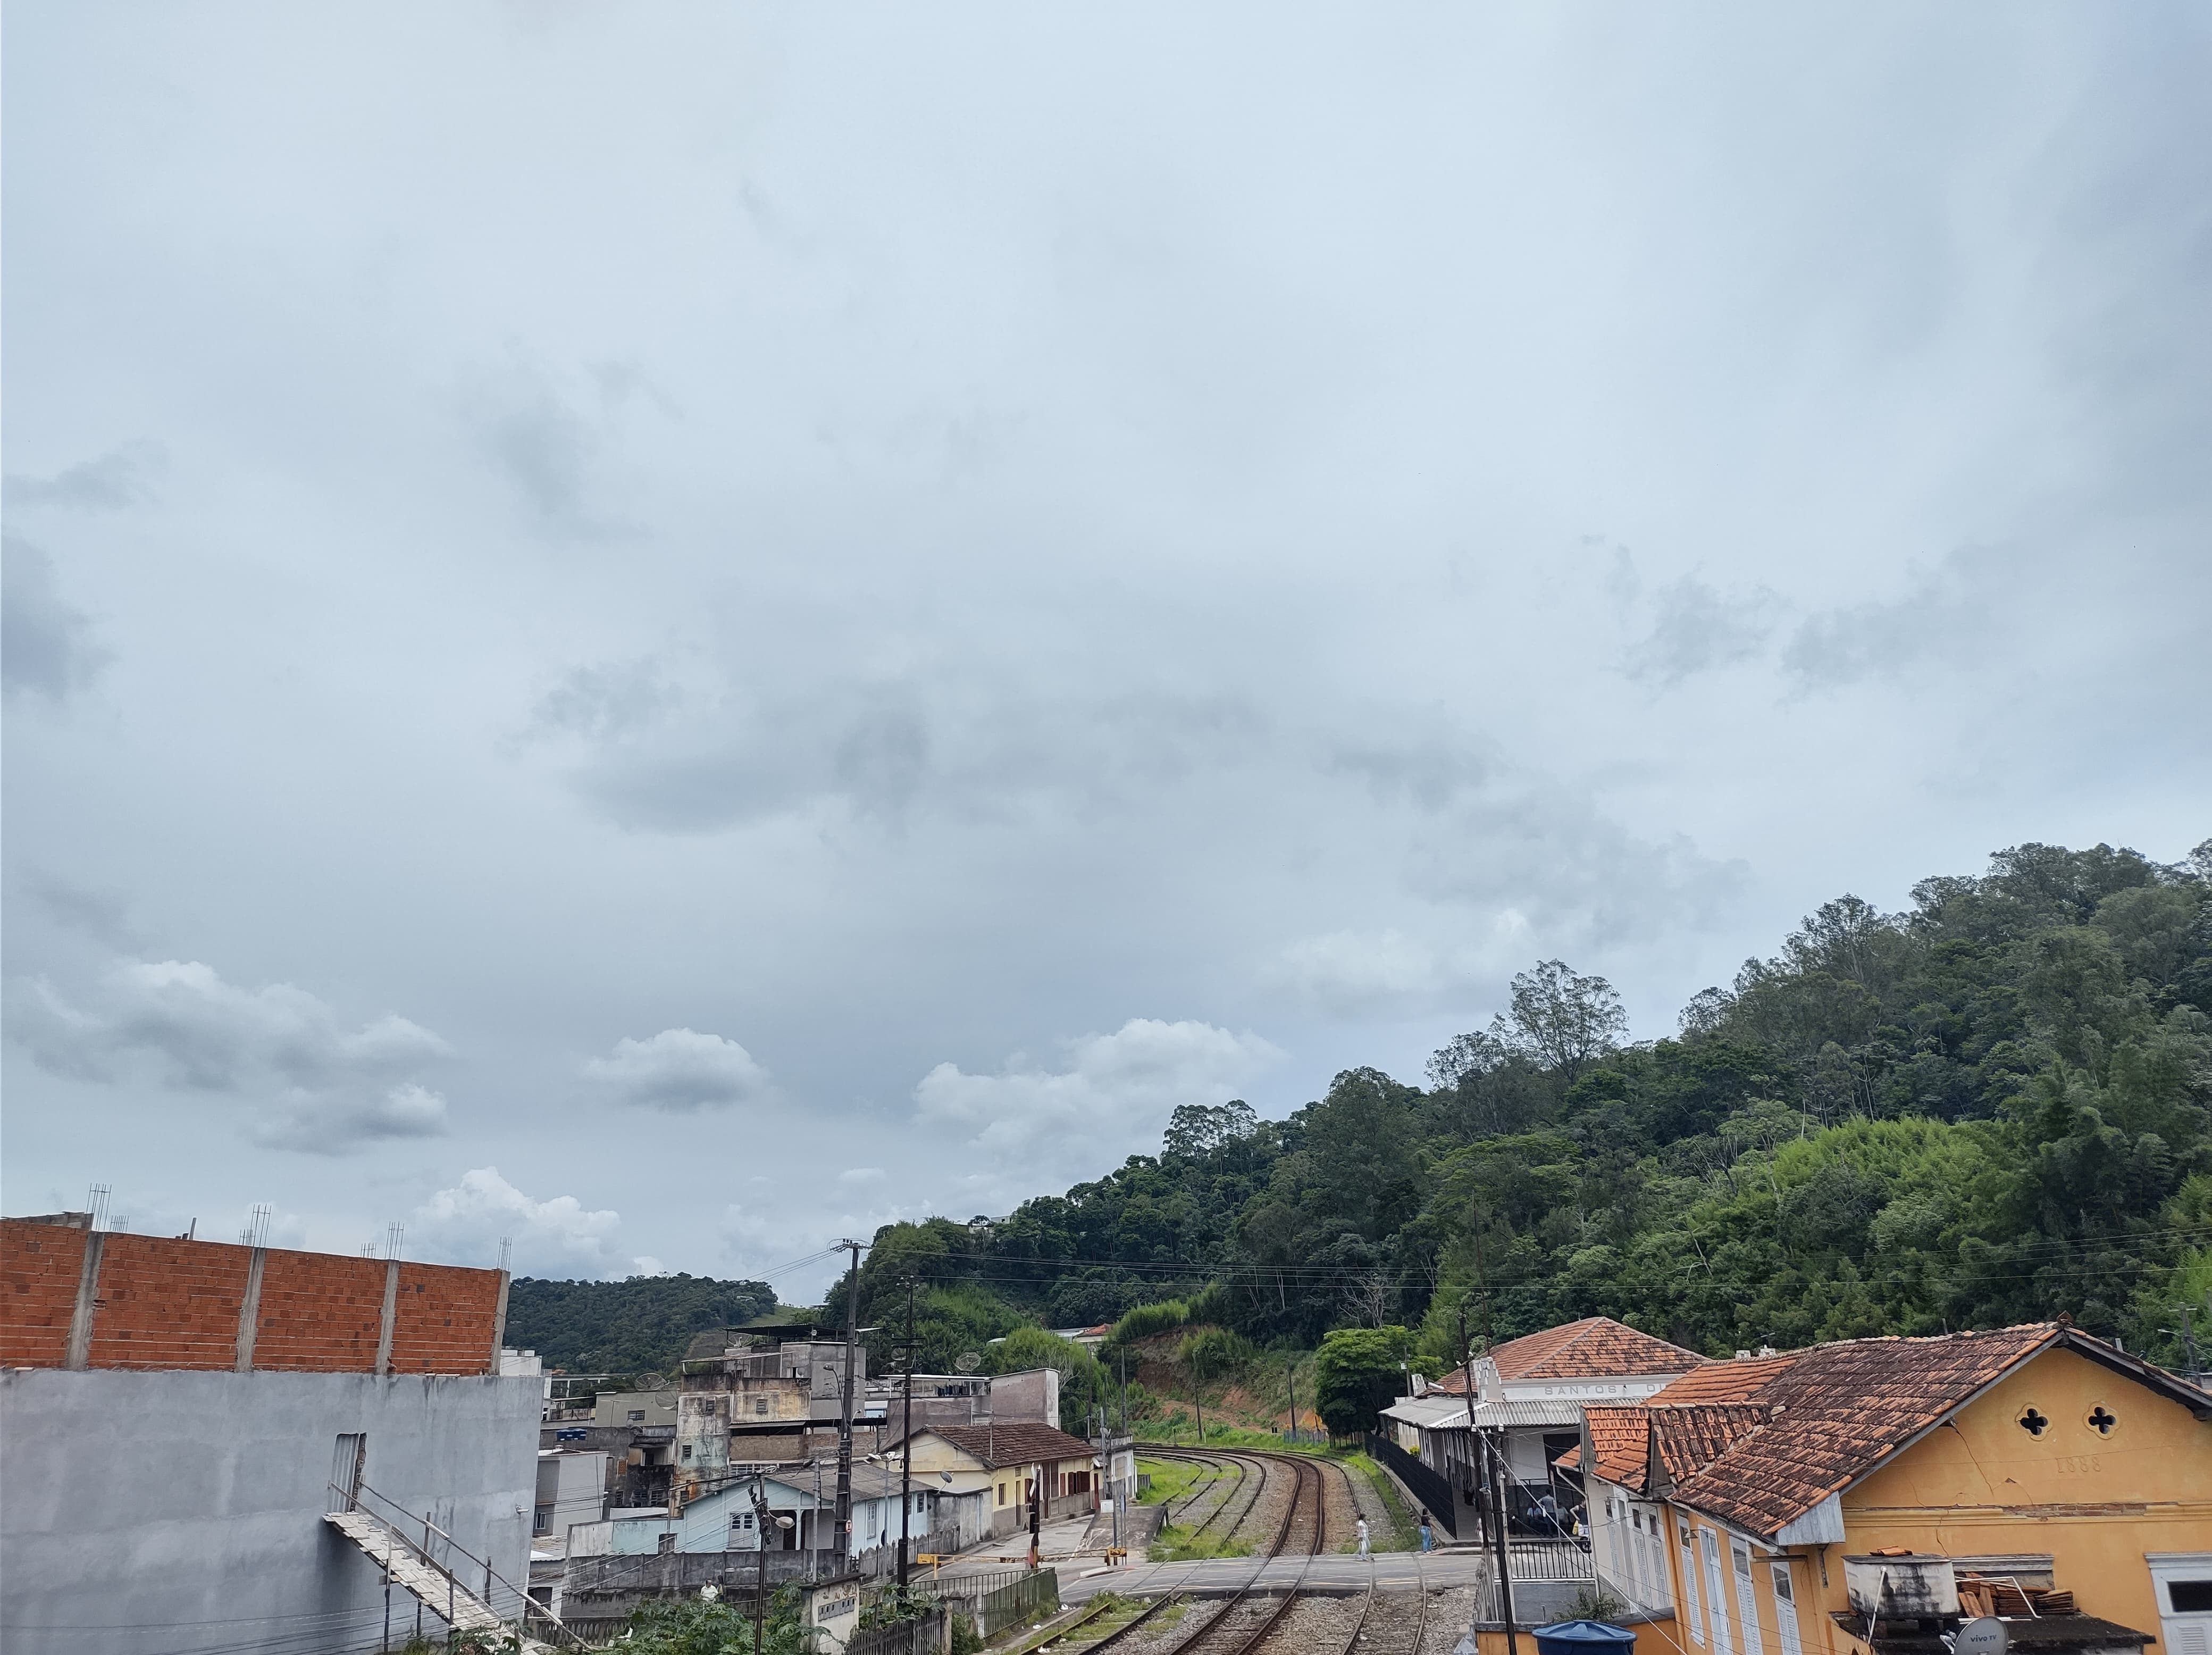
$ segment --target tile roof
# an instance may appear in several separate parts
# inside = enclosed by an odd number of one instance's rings
[[[1042,1423],[1010,1423],[1000,1425],[916,1427],[915,1436],[931,1432],[990,1468],[1089,1458],[1095,1453],[1091,1443]]]
[[[1669,1481],[1678,1485],[1710,1465],[1735,1444],[1771,1422],[1772,1409],[1759,1403],[1719,1403],[1647,1409],[1647,1463],[1653,1458]]]
[[[1741,1403],[1679,1405],[1651,1399],[1652,1439],[1674,1482],[1672,1499],[1766,1537],[1864,1476],[1895,1451],[2020,1363],[2072,1333],[2056,1323],[2040,1323],[1990,1331],[1923,1338],[1877,1338],[1822,1344],[1764,1362]],[[1764,1424],[1747,1420],[1763,1411]]]
[[[1593,1317],[1498,1345],[1490,1354],[1502,1379],[1510,1381],[1552,1378],[1565,1379],[1682,1373],[1703,1365],[1708,1359],[1606,1317]]]
[[[1595,1475],[1617,1485],[1640,1491],[1644,1483],[1649,1436],[1648,1409],[1644,1407],[1591,1407],[1585,1409],[1589,1445],[1594,1451]]]
[[[1768,1357],[1710,1361],[1682,1376],[1646,1399],[1649,1406],[1740,1402],[1752,1399],[1772,1377],[1796,1360],[1797,1352]]]

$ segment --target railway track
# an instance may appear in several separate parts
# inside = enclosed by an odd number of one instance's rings
[[[1245,1655],[1262,1644],[1297,1601],[1304,1573],[1268,1606],[1255,1605],[1254,1613],[1241,1613],[1255,1588],[1260,1570],[1255,1568],[1250,1579],[1224,1602],[1218,1612],[1158,1655]],[[1251,1458],[1279,1471],[1286,1468],[1294,1479],[1290,1501],[1266,1554],[1270,1559],[1294,1549],[1309,1561],[1324,1549],[1328,1534],[1324,1476],[1320,1465],[1305,1456],[1253,1455]],[[1096,1651],[1130,1633],[1151,1617],[1148,1613],[1091,1647]]]
[[[1146,1655],[1251,1655],[1273,1640],[1281,1646],[1287,1620],[1304,1594],[1305,1567],[1295,1579],[1262,1591],[1258,1581],[1266,1561],[1290,1555],[1310,1561],[1326,1549],[1332,1532],[1331,1496],[1339,1496],[1344,1510],[1358,1510],[1345,1468],[1310,1456],[1252,1451],[1233,1454],[1153,1449],[1154,1457],[1235,1470],[1237,1477],[1193,1533],[1204,1532],[1235,1512],[1224,1533],[1234,1533],[1256,1513],[1269,1482],[1291,1479],[1291,1497],[1265,1542],[1263,1561],[1215,1613],[1171,1642],[1149,1650]],[[1425,1581],[1413,1595],[1381,1592],[1371,1580],[1350,1632],[1337,1655],[1422,1655],[1430,1610]],[[1153,1602],[1133,1619],[1082,1649],[1079,1655],[1096,1655],[1113,1648],[1133,1648],[1172,1603],[1186,1601],[1172,1592]],[[1202,1497],[1195,1494],[1176,1509],[1187,1518]]]
[[[1382,1596],[1371,1583],[1364,1597],[1358,1617],[1341,1649],[1343,1655],[1421,1655],[1425,1639],[1430,1599],[1424,1579],[1413,1596],[1409,1614],[1404,1599],[1398,1595]],[[1422,1572],[1418,1554],[1414,1559],[1417,1574]]]
[[[1213,1529],[1233,1508],[1237,1515],[1220,1531],[1224,1539],[1232,1536],[1264,1499],[1268,1479],[1268,1463],[1265,1457],[1235,1455],[1217,1455],[1171,1450],[1154,1451],[1152,1457],[1175,1460],[1181,1463],[1234,1467],[1237,1478],[1188,1536],[1194,1542]],[[1184,1520],[1200,1496],[1194,1494],[1179,1508],[1170,1508],[1168,1522]],[[1248,1484],[1252,1491],[1238,1508],[1237,1495]]]

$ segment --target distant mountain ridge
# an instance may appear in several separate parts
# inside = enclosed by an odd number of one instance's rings
[[[684,1356],[693,1337],[703,1331],[744,1323],[777,1310],[777,1296],[770,1285],[757,1281],[724,1281],[678,1274],[610,1281],[517,1278],[511,1285],[504,1343],[514,1348],[535,1349],[548,1369],[557,1367],[571,1373],[668,1372]]]

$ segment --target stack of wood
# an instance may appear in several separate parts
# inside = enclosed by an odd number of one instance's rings
[[[2077,1612],[2071,1591],[2022,1587],[2012,1580],[1966,1574],[1959,1577],[1957,1585],[1961,1613],[1968,1617],[1995,1616],[2004,1618],[2072,1615]]]

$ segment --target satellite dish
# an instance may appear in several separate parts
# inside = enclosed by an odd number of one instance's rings
[[[982,1359],[977,1352],[965,1352],[957,1358],[954,1365],[957,1372],[965,1374],[973,1373],[981,1364]]]
[[[1961,1626],[1954,1640],[1954,1655],[2005,1655],[2008,1646],[2008,1631],[2002,1621],[1994,1616],[1981,1616],[1967,1622]]]

